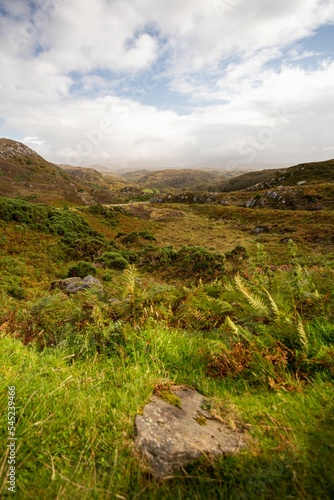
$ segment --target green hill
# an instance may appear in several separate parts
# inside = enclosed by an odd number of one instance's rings
[[[271,170],[265,170],[254,172],[250,172],[236,177],[222,183],[217,186],[217,191],[226,192],[248,189],[253,190],[258,190],[275,187],[280,185],[285,186],[291,186],[296,185],[321,183],[334,181],[334,159],[327,161],[304,163],[287,168],[283,168]]]
[[[219,171],[211,170],[189,169],[162,169],[164,170],[151,171],[143,170],[125,173],[123,177],[130,181],[135,182],[143,188],[153,188],[161,190],[181,190],[192,189],[200,191],[205,190],[209,190],[209,187],[226,179],[229,174],[223,170]]]
[[[157,172],[150,182],[176,182],[175,194],[156,194],[157,201],[106,207],[101,200],[129,199],[136,192],[152,197],[153,185],[142,191],[124,179],[89,168],[54,165],[16,141],[0,140],[0,192],[8,195],[0,197],[0,391],[4,398],[0,418],[11,425],[0,425],[0,441],[4,446],[0,477],[0,498],[8,498],[8,477],[15,477],[17,498],[147,499],[332,498],[334,470],[333,454],[334,302],[333,284],[334,264],[334,184],[331,177],[332,161],[269,172],[270,186],[265,176],[254,190],[215,193],[179,191],[186,182],[205,181],[201,171],[173,171],[173,175]],[[152,396],[169,398],[173,386],[184,385],[198,390],[208,402],[194,417],[194,425],[209,426],[206,415],[242,434],[247,446],[232,455],[213,457],[207,454],[162,480],[154,479],[135,445],[135,420]],[[99,286],[73,293],[60,284],[77,282],[90,274]],[[17,453],[14,469],[8,469],[14,446]],[[169,405],[170,416],[183,409]],[[12,418],[14,402],[16,409],[14,427]]]
[[[121,192],[124,188],[135,189],[135,186],[119,176],[101,173],[93,169],[81,167],[60,166],[47,161],[31,149],[19,142],[8,139],[0,139],[0,196],[16,197],[20,196],[35,202],[78,204],[84,205],[95,203],[112,203],[125,196]]]

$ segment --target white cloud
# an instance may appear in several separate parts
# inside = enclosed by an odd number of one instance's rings
[[[291,161],[322,159],[332,151],[329,134],[334,125],[332,83],[334,79],[334,64],[332,59],[325,59],[318,50],[304,49],[303,39],[310,36],[323,24],[334,21],[334,3],[330,0],[283,0],[269,4],[267,0],[182,0],[126,0],[35,0],[34,4],[19,0],[15,2],[3,0],[1,6],[6,15],[0,16],[0,87],[1,93],[0,116],[6,120],[0,126],[2,136],[15,130],[16,137],[24,139],[40,153],[55,161],[88,164],[108,159],[117,164],[155,162],[162,165],[198,162],[221,162],[266,161]],[[187,108],[187,115],[176,111],[182,102]],[[313,62],[308,68],[301,64],[311,58]]]

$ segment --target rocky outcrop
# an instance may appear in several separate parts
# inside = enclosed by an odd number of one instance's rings
[[[153,475],[160,478],[168,476],[189,465],[203,456],[219,457],[228,454],[236,453],[241,448],[245,446],[243,435],[240,431],[233,430],[226,425],[223,420],[212,414],[209,409],[211,405],[210,400],[191,388],[182,386],[171,390],[172,395],[180,403],[176,406],[157,396],[153,396],[150,403],[145,406],[142,415],[137,415],[135,422],[137,435],[135,444],[147,461]]]
[[[55,289],[57,288],[64,291],[66,293],[70,294],[83,291],[94,288],[100,291],[103,291],[103,286],[99,280],[90,275],[89,275],[84,278],[76,277],[72,277],[60,280],[55,281],[51,283],[51,289]]]

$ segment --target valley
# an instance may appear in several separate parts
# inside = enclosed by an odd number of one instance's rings
[[[53,165],[19,142],[0,139],[0,329],[1,393],[6,400],[8,386],[16,387],[17,498],[118,498],[122,499],[227,498],[330,498],[334,490],[332,452],[333,437],[334,315],[334,160],[231,176],[222,171],[176,170],[129,173],[122,176],[87,168]],[[210,399],[215,417],[243,435],[247,446],[236,453],[214,459],[206,455],[162,480],[156,478],[134,444],[136,431],[134,422],[152,396],[181,385],[189,386]],[[84,278],[91,274],[100,284],[73,293],[60,285],[64,280]],[[8,451],[0,463],[1,476],[0,495],[7,495],[5,475]],[[2,443],[7,439],[6,426],[1,427]],[[1,407],[1,420],[5,421],[7,408]]]

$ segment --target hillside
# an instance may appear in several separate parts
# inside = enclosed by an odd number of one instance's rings
[[[92,189],[107,189],[110,187],[114,189],[120,189],[131,186],[124,178],[115,174],[107,172],[101,172],[93,168],[89,167],[77,167],[69,165],[58,165],[60,168],[72,177],[76,179],[80,182],[88,186],[90,185]],[[134,187],[136,185],[131,185]]]
[[[162,498],[300,498],[331,498],[334,477],[332,455],[333,430],[334,256],[334,182],[318,165],[290,170],[294,184],[216,193],[169,188],[171,193],[156,193],[154,204],[152,186],[142,190],[121,178],[86,168],[52,165],[21,144],[8,141],[1,146],[1,182],[11,194],[0,198],[0,357],[1,366],[0,393],[16,398],[20,415],[16,422],[17,450],[17,490],[19,498]],[[230,455],[213,458],[205,452],[199,459],[162,480],[156,479],[135,443],[137,415],[145,415],[145,406],[153,396],[163,401],[171,415],[184,409],[171,398],[175,386],[195,388],[210,404],[200,408],[192,424],[204,428],[212,418],[234,433],[241,433],[247,446]],[[0,497],[6,495],[7,456],[5,451],[0,474]],[[145,194],[150,202],[105,206],[110,201],[139,198]],[[7,427],[0,426],[0,442],[8,442]],[[8,416],[8,406],[3,405],[0,416],[4,422]],[[21,196],[31,183],[30,202]]]
[[[193,169],[169,169],[153,171],[141,170],[125,173],[121,176],[110,172],[100,172],[93,168],[64,165],[56,165],[47,161],[25,145],[8,139],[0,139],[0,196],[21,197],[36,203],[40,202],[77,205],[125,203],[131,201],[145,201],[177,203],[211,204],[292,210],[317,210],[334,208],[334,160],[302,164],[286,168],[246,173],[226,180],[226,176],[235,174],[222,171],[209,171]]]
[[[230,176],[235,174],[228,173],[224,171],[192,169],[186,168],[188,169],[166,169],[154,171],[142,170],[123,173],[123,177],[129,181],[135,182],[143,188],[153,188],[161,190],[183,190],[190,189],[199,191],[208,190],[210,186],[227,179]]]
[[[247,189],[252,190],[258,190],[275,187],[280,185],[285,186],[290,186],[306,184],[325,183],[334,181],[334,159],[325,161],[299,164],[288,168],[283,168],[271,170],[265,170],[254,172],[250,172],[236,177],[222,183],[217,186],[217,191],[224,192],[229,192]]]
[[[133,184],[116,175],[100,173],[95,170],[82,167],[59,166],[47,161],[31,149],[19,142],[8,139],[0,139],[0,196],[8,196],[13,197],[20,196],[35,202],[79,204],[83,205],[95,203],[112,203],[124,198],[123,189],[139,191]]]
[[[214,204],[233,206],[243,206],[249,208],[266,208],[284,210],[326,210],[334,208],[334,160],[307,163],[285,168],[246,173],[221,183],[211,185],[209,189],[199,191],[196,187],[178,192],[171,189],[166,189],[153,197],[153,201],[161,203],[167,202],[171,203]]]
[[[333,490],[333,389],[334,295],[333,211],[302,212],[197,204],[168,205],[150,203],[108,208],[100,205],[67,207],[33,204],[21,199],[0,198],[0,351],[2,404],[0,418],[6,422],[9,415],[8,395],[16,397],[17,495],[21,500],[59,498],[188,499],[330,498]],[[191,386],[209,401],[209,406],[201,407],[192,424],[209,428],[204,411],[232,431],[242,433],[248,446],[230,455],[213,458],[207,454],[163,479],[155,479],[135,445],[136,419],[153,395],[167,399],[170,416],[182,409],[169,399],[174,386]],[[101,286],[71,293],[60,286],[62,282],[87,277],[88,272]],[[0,497],[6,498],[9,451],[4,451],[0,476]],[[0,427],[0,443],[8,443],[7,424]]]
[[[129,182],[124,178],[112,173],[100,172],[90,167],[76,167],[68,165],[59,165],[59,167],[71,177],[75,183],[81,184],[79,189],[86,201],[108,204],[127,201],[127,199],[140,194],[141,192],[140,188],[131,182]]]
[[[83,199],[78,192],[79,186],[75,185],[71,177],[65,172],[55,165],[47,161],[25,145],[18,142],[7,139],[0,139],[0,195],[5,196],[20,196],[37,201],[60,202],[83,203]]]

